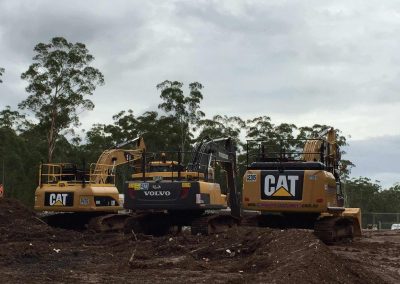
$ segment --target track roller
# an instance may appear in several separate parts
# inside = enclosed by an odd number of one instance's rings
[[[230,229],[239,225],[241,220],[230,215],[207,215],[199,217],[192,221],[191,228],[191,233],[194,235],[200,234],[205,235],[210,235],[225,232]]]
[[[354,235],[353,222],[352,218],[329,216],[331,217],[324,217],[320,219],[315,223],[314,234],[322,241],[326,244],[333,244],[347,240],[352,239]]]

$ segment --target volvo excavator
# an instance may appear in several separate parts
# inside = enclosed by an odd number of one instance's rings
[[[236,184],[236,150],[232,140],[227,138],[202,141],[197,144],[192,152],[183,154],[191,157],[191,161],[185,165],[182,162],[182,152],[143,153],[141,169],[139,173],[133,174],[132,179],[125,186],[125,199],[124,208],[135,211],[135,216],[126,220],[125,228],[127,232],[133,231],[147,234],[162,235],[168,232],[173,228],[179,229],[183,226],[190,226],[192,234],[210,234],[218,232],[239,224],[240,210]],[[227,187],[226,191],[215,181],[214,172],[217,163],[225,172]],[[168,156],[176,156],[168,160]]]
[[[247,140],[247,156],[248,166],[243,179],[242,208],[247,211],[253,211],[261,213],[251,220],[259,226],[286,228],[303,228],[314,229],[314,233],[324,242],[328,244],[361,235],[361,213],[359,208],[345,208],[341,188],[339,168],[340,152],[336,140],[336,134],[334,129],[329,129],[316,138],[299,140],[275,140],[263,141]],[[249,219],[244,218],[243,223],[249,223]]]
[[[42,214],[43,219],[51,225],[59,227],[70,228],[77,228],[81,226],[89,226],[89,228],[98,231],[105,231],[119,229],[123,227],[124,220],[127,216],[123,214],[116,214],[124,207],[117,188],[115,185],[115,177],[116,167],[127,163],[136,164],[141,159],[145,146],[143,138],[139,137],[130,141],[120,144],[113,148],[106,150],[99,156],[98,160],[95,164],[91,164],[87,171],[84,167],[80,170],[75,164],[65,163],[61,163],[41,164],[39,172],[39,184],[35,192],[35,200],[34,209]],[[130,144],[134,144],[133,148],[126,148]]]

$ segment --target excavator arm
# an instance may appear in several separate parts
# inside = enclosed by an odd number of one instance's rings
[[[117,166],[130,162],[141,159],[143,151],[146,149],[143,137],[138,137],[134,139],[123,143],[118,145],[113,148],[106,150],[99,156],[98,161],[94,164],[94,168],[91,172],[91,182],[97,184],[101,184],[106,182],[107,177],[114,173]],[[130,144],[134,144],[134,149],[126,149],[122,148]]]
[[[232,138],[228,137],[229,138],[222,138],[199,142],[195,147],[195,151],[192,156],[192,160],[188,167],[189,171],[204,171],[207,176],[209,166],[213,160],[218,162],[226,172],[227,176],[228,197],[229,205],[233,216],[239,218],[240,216],[240,205],[236,182],[237,171],[236,162],[236,149],[234,144]]]
[[[319,134],[317,138],[309,140],[304,144],[303,159],[307,162],[320,162],[324,163],[333,174],[335,170],[338,170],[338,166],[340,159],[340,153],[339,148],[337,144],[336,138],[336,134],[335,129],[331,128]]]

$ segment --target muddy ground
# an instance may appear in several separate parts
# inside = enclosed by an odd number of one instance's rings
[[[332,246],[327,246],[321,242],[309,230],[275,230],[263,228],[240,227],[223,234],[211,236],[193,236],[188,232],[155,238],[150,236],[118,233],[107,233],[99,234],[58,229],[49,227],[36,217],[34,213],[15,200],[4,199],[0,201],[0,283],[69,283],[74,282],[97,283],[271,283],[400,283],[400,232],[388,231],[365,232],[362,238],[349,243]]]

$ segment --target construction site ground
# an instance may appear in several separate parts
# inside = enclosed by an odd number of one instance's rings
[[[400,232],[392,231],[365,231],[363,237],[350,242],[328,247],[318,240],[311,231],[294,229],[284,230],[250,227],[239,227],[218,235],[208,236],[193,236],[187,231],[174,235],[155,237],[137,234],[81,232],[50,227],[37,218],[35,214],[16,200],[0,199],[0,283],[182,283],[372,283],[400,283]]]

